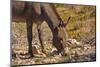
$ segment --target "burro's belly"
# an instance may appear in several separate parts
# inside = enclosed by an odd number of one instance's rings
[[[12,13],[12,18],[11,16],[12,22],[14,22],[21,23],[19,22],[24,23],[26,23],[31,20],[32,20],[32,23],[41,24],[44,20],[45,19],[41,16],[37,16],[33,14],[33,17],[29,17],[29,20],[28,18],[27,20],[28,16],[26,15],[20,15],[16,14],[16,15]]]
[[[23,11],[25,6],[25,2],[17,1],[13,1],[12,3],[12,7],[14,10],[18,10]]]

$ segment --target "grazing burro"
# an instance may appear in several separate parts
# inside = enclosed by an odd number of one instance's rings
[[[70,18],[70,17],[68,18],[66,22],[63,22],[56,10],[53,4],[47,3],[37,3],[39,2],[35,3],[31,2],[19,1],[12,1],[12,22],[22,21],[26,22],[27,28],[27,34],[28,46],[29,44],[28,52],[30,56],[30,57],[34,57],[34,53],[32,51],[32,29],[33,23],[36,23],[37,24],[37,28],[40,42],[42,46],[42,52],[45,53],[42,40],[41,35],[40,27],[43,22],[45,21],[47,23],[51,30],[53,35],[53,40],[52,38],[53,44],[57,49],[58,53],[64,52],[63,53],[63,54],[66,53],[65,50],[66,40],[68,37],[67,32],[65,30],[66,25],[67,25]]]

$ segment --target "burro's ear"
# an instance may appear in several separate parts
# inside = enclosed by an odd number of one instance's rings
[[[59,27],[64,27],[65,28],[68,24],[71,17],[67,17],[69,18],[65,21],[67,22],[65,23],[61,20],[58,26]]]
[[[64,23],[64,27],[66,27],[68,24],[71,17],[70,15],[66,21],[66,23]]]

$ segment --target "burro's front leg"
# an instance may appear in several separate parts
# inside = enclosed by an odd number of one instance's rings
[[[32,36],[33,38],[32,33],[33,20],[33,6],[32,8],[33,4],[32,6],[33,3],[29,3],[27,2],[25,6],[26,10],[26,17],[27,29],[27,38],[29,47],[28,50],[29,55],[30,53],[30,57],[31,57],[35,56],[33,55],[32,46]]]
[[[27,18],[27,37],[28,43],[29,49],[28,47],[28,52],[30,55],[30,57],[33,57],[34,56],[32,50],[32,27],[33,25],[32,20],[28,20]]]
[[[44,46],[42,34],[41,29],[41,24],[38,24],[37,26],[38,36],[40,41],[42,53],[44,57],[45,56],[47,56],[43,54],[47,54],[46,53],[44,49]]]

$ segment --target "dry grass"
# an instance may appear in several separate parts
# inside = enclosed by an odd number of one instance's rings
[[[94,36],[95,39],[95,33],[94,35],[96,28],[95,30],[96,26],[96,21],[95,16],[96,16],[95,12],[96,7],[94,6],[88,6],[72,5],[55,5],[55,6],[57,10],[57,11],[62,19],[65,23],[69,16],[71,16],[71,18],[69,22],[69,23],[66,28],[66,32],[69,34],[70,38],[76,39],[79,42],[83,42],[84,44],[81,44],[81,46],[76,45],[78,46],[73,47],[74,45],[67,47],[69,48],[68,54],[67,52],[67,56],[56,55],[45,57],[42,56],[44,55],[39,54],[35,57],[31,59],[21,59],[19,54],[22,53],[27,53],[28,48],[27,37],[26,28],[26,24],[21,22],[20,23],[14,22],[16,23],[12,23],[12,31],[11,29],[12,35],[12,49],[17,56],[12,59],[12,65],[22,65],[37,64],[41,64],[56,63],[69,62],[73,62],[90,61],[94,61],[96,59],[95,54],[96,47],[95,42],[93,45],[86,43],[85,43],[86,39],[91,40],[87,38],[91,38],[89,37]],[[46,23],[44,22],[41,27],[42,30],[40,31],[44,32],[42,34],[44,42],[45,51],[49,54],[52,50],[52,48],[54,48],[53,44],[52,46],[52,34],[50,29]],[[33,39],[32,44],[37,46],[37,50],[39,50],[41,54],[41,47],[38,36],[36,26],[34,23],[33,28]]]

